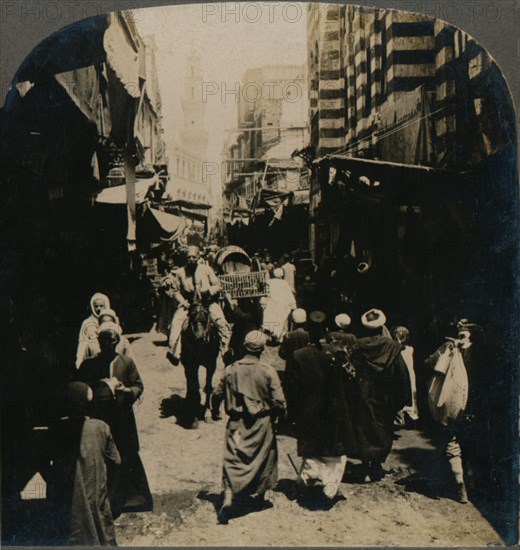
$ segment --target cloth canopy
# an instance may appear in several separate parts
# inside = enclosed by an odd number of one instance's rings
[[[85,19],[67,26],[59,30],[51,35],[34,48],[21,65],[14,78],[13,84],[28,81],[34,82],[44,75],[53,75],[85,67],[98,65],[106,61],[106,53],[103,42],[103,38],[109,24],[107,15],[101,15]]]
[[[148,227],[158,236],[152,235],[153,240],[160,240],[172,241],[176,239],[183,233],[187,226],[187,222],[184,218],[152,208],[147,208],[143,216],[146,220]]]
[[[201,210],[208,210],[212,208],[212,206],[208,204],[204,203],[195,202],[184,200],[175,200],[168,203],[172,206],[177,206],[183,208]]]
[[[127,203],[126,189],[126,185],[118,185],[120,186],[111,187],[103,189],[96,198],[96,203],[105,204],[118,204],[123,205]],[[136,192],[136,204],[140,204],[144,202],[149,188],[157,182],[158,176],[156,175],[151,178],[137,179],[135,184]]]

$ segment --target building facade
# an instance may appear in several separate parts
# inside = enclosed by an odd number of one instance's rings
[[[208,213],[211,207],[212,181],[210,177],[211,170],[208,166],[207,152],[209,137],[205,127],[206,105],[202,98],[203,76],[199,56],[192,50],[187,59],[187,64],[183,79],[183,96],[181,101],[183,117],[178,140],[170,146],[168,150],[170,181],[167,190],[167,197],[170,203],[188,220],[190,227],[203,229],[204,233],[208,233]]]
[[[507,131],[501,131],[491,121],[500,119],[503,107],[499,95],[491,92],[489,82],[496,80],[498,69],[488,53],[463,31],[425,15],[395,10],[381,10],[331,4],[308,4],[308,47],[311,141],[319,156],[332,153],[451,168],[464,168],[496,152],[508,141]],[[420,132],[429,131],[433,149],[426,151],[422,148]]]
[[[246,72],[242,81],[238,104],[238,128],[229,138],[224,154],[225,158],[224,207],[229,212],[239,198],[251,201],[258,189],[265,188],[280,191],[293,191],[308,187],[306,170],[302,170],[300,159],[292,159],[292,153],[305,146],[308,141],[307,106],[307,83],[304,65],[280,65],[251,69]],[[246,205],[242,199],[242,206]]]

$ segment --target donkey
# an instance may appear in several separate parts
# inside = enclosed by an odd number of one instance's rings
[[[205,367],[206,373],[204,413],[208,413],[210,409],[210,401],[212,390],[212,381],[216,368],[220,345],[218,333],[210,318],[208,308],[196,300],[190,307],[187,319],[182,332],[182,344],[181,361],[184,367],[187,384],[187,391],[185,401],[185,411],[189,427],[195,430],[198,426],[198,420],[201,415],[201,398],[199,380],[199,366]]]

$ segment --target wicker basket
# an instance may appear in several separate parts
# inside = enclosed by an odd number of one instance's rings
[[[266,296],[269,294],[269,288],[267,282],[266,272],[260,271],[261,272],[238,273],[222,275],[219,276],[223,291],[227,293],[234,299],[243,298],[252,298]]]

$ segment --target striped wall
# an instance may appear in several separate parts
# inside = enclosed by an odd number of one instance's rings
[[[479,147],[478,138],[481,130],[489,120],[489,87],[485,84],[494,65],[486,52],[465,33],[442,22],[423,15],[394,10],[382,10],[331,4],[310,4],[308,10],[308,30],[311,140],[320,156],[328,153],[349,151],[356,154],[363,150],[368,157],[377,154],[375,134],[382,111],[390,110],[412,91],[424,85],[429,97],[436,135],[436,157],[439,165],[451,167],[477,160]],[[484,147],[488,153],[497,147],[485,142]],[[470,152],[465,151],[461,142],[467,142]],[[497,139],[485,136],[483,141]]]
[[[345,96],[345,87],[340,47],[343,29],[342,24],[343,7],[338,5],[315,5],[315,11],[308,15],[314,30],[311,35],[312,53],[312,64],[309,68],[312,88],[310,98],[311,121],[314,114],[319,113],[310,131],[319,139],[318,149],[320,155],[326,154],[341,148],[344,142],[345,129],[344,124]],[[313,20],[317,21],[317,25],[313,25]]]

